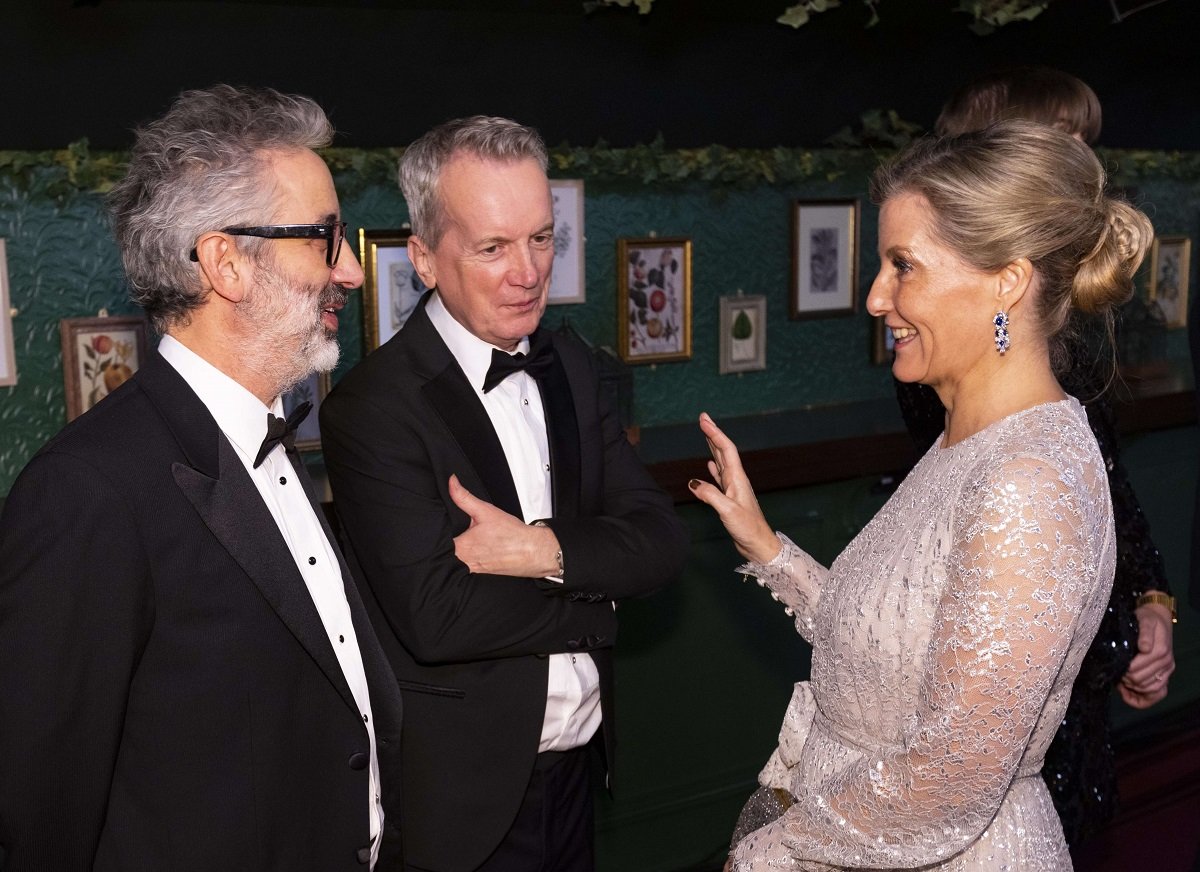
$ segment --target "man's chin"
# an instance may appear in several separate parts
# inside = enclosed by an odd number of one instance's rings
[[[314,372],[325,373],[333,371],[336,367],[340,358],[340,347],[335,339],[326,339],[314,353],[310,359]]]

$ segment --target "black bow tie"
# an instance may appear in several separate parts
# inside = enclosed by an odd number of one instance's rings
[[[305,401],[296,406],[288,416],[286,420],[269,413],[267,417],[267,431],[254,463],[253,467],[258,468],[268,454],[277,444],[282,443],[288,451],[294,450],[296,430],[312,409],[312,402]]]
[[[555,355],[548,333],[539,330],[531,339],[529,354],[520,353],[512,354],[496,349],[492,350],[492,360],[483,384],[483,390],[486,394],[512,373],[524,370],[533,378],[539,379],[547,373],[553,364]]]

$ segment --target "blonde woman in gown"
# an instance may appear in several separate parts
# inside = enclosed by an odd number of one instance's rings
[[[714,458],[708,467],[717,485],[693,481],[693,493],[716,510],[748,563],[742,567],[783,604],[813,648],[811,679],[796,686],[774,753],[760,775],[761,786],[787,790],[792,802],[781,816],[740,840],[727,867],[737,872],[840,869],[1069,870],[1072,862],[1039,767],[1069,699],[1072,683],[1106,606],[1114,572],[1114,531],[1104,463],[1079,402],[1061,392],[1050,365],[1054,338],[1071,305],[1102,315],[1125,299],[1153,231],[1140,211],[1104,195],[1104,172],[1089,149],[1051,128],[1010,121],[973,135],[919,143],[876,173],[871,194],[880,205],[880,272],[867,299],[869,312],[885,319],[896,340],[895,376],[932,385],[947,408],[946,431],[877,515],[827,570],[768,526],[733,445],[706,413],[700,420]]]

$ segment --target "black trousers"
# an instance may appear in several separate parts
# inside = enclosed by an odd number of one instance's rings
[[[594,830],[593,801],[589,773],[589,753],[586,746],[562,752],[546,752],[539,754],[516,819],[506,836],[477,872],[594,872]]]

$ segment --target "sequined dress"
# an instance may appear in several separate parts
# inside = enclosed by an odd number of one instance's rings
[[[794,614],[797,630],[814,646],[810,681],[797,685],[781,729],[778,747],[759,776],[762,786],[786,788],[797,800],[782,817],[744,838],[733,853],[735,872],[782,869],[903,868],[1039,872],[1072,868],[1060,825],[1039,769],[1066,707],[1074,679],[1107,605],[1115,564],[1113,517],[1102,458],[1079,403],[1069,399],[1015,413],[951,447],[930,449],[892,497],[827,571],[782,535],[783,551],[770,563],[744,566]]]

